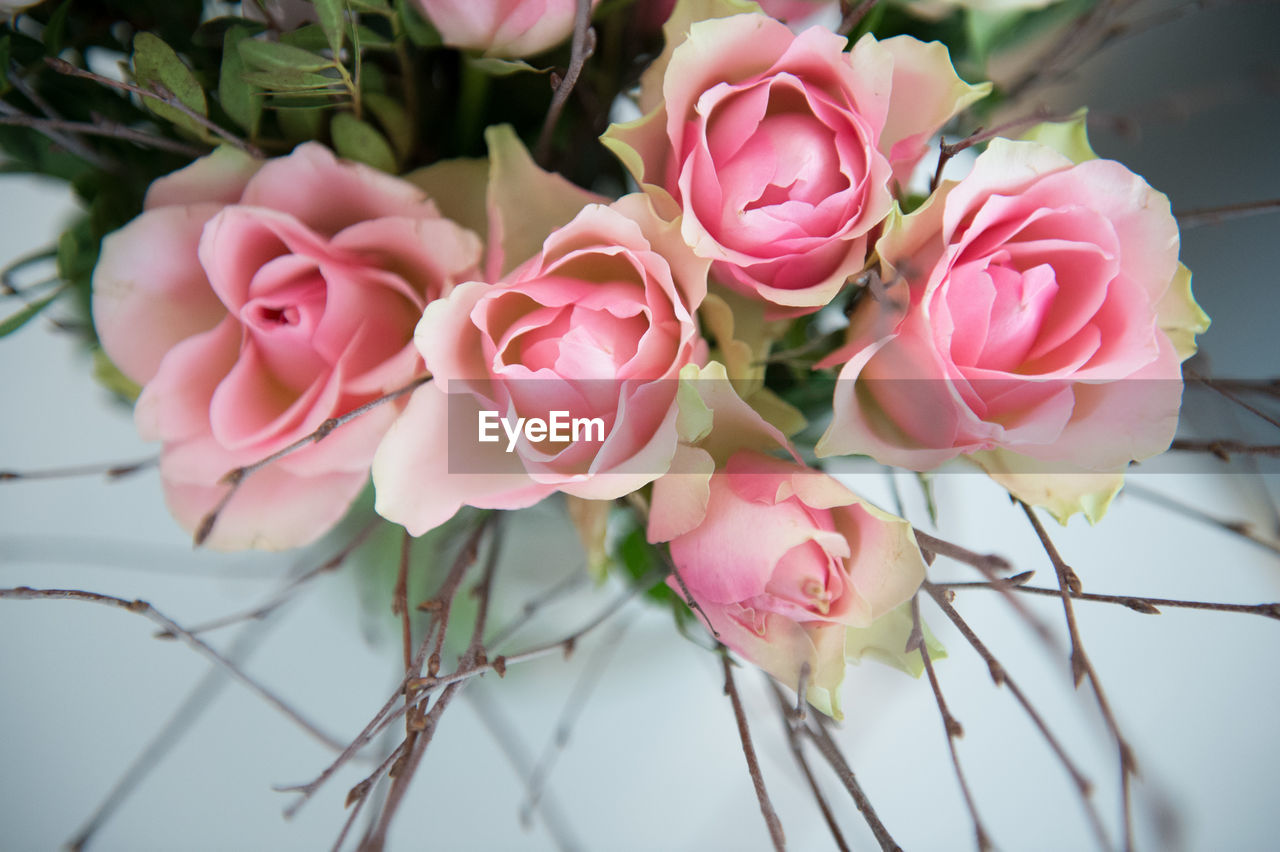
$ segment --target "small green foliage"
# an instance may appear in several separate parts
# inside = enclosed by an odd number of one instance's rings
[[[72,4],[70,0],[64,0],[50,17],[44,28],[43,37],[48,55],[56,56],[62,51],[66,36],[68,16]]]
[[[344,0],[313,0],[313,4],[316,10],[320,28],[322,29],[330,49],[336,56],[342,48],[345,39],[346,23],[346,5]]]
[[[237,45],[246,68],[245,80],[270,92],[293,93],[323,89],[341,90],[342,82],[333,60],[313,52],[288,44],[251,39],[243,39]]]
[[[140,87],[153,90],[160,86],[198,116],[208,116],[208,110],[204,90],[192,72],[171,47],[154,34],[142,31],[134,37],[133,69],[136,82]],[[146,107],[163,119],[205,141],[211,141],[211,135],[206,127],[194,118],[173,106],[153,98],[145,98]]]
[[[131,404],[136,401],[141,391],[141,386],[124,375],[100,346],[95,346],[91,351],[93,378],[103,387],[123,400]]]
[[[239,44],[254,33],[254,29],[246,26],[237,26],[229,28],[224,37],[223,50],[218,89],[218,97],[227,115],[249,134],[251,139],[257,135],[263,108],[263,90],[247,81],[245,75],[247,68],[239,49]]]
[[[21,328],[41,313],[62,295],[64,288],[59,288],[50,294],[27,304],[23,308],[0,321],[0,338],[7,336]]]
[[[414,142],[414,129],[409,115],[403,104],[397,99],[384,93],[365,93],[363,100],[363,105],[379,124],[393,148],[397,162],[404,162],[411,154]]]
[[[651,544],[647,541],[644,528],[628,515],[621,521],[625,531],[613,541],[610,556],[615,570],[621,571],[631,584],[642,580],[649,581],[661,566],[656,548],[664,546]],[[671,611],[677,626],[683,634],[688,635],[688,628],[696,618],[681,596],[661,580],[644,590],[645,598]]]
[[[330,124],[330,132],[336,152],[342,157],[369,165],[375,168],[394,174],[396,170],[396,158],[389,142],[373,125],[359,119],[349,112],[335,114]]]

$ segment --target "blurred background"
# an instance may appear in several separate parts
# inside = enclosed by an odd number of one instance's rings
[[[391,848],[676,850],[769,848],[715,656],[678,635],[666,614],[637,602],[581,643],[569,661],[553,655],[474,682],[444,717],[393,830]],[[334,755],[244,686],[209,676],[210,664],[181,643],[153,639],[154,625],[134,614],[78,602],[0,602],[0,849],[51,850],[70,840],[174,716],[189,721],[186,732],[92,836],[96,849],[311,849],[331,846],[345,818],[343,798],[375,764],[352,763],[289,821],[281,813],[294,798],[272,787],[309,781]],[[1169,610],[1155,617],[1104,603],[1076,606],[1082,638],[1141,767],[1133,805],[1139,849],[1273,849],[1280,824],[1274,801],[1280,778],[1278,622],[1255,615]],[[1140,24],[1071,66],[1068,79],[1028,96],[1027,106],[1091,107],[1091,139],[1100,155],[1117,158],[1170,196],[1176,212],[1280,198],[1274,139],[1280,131],[1280,4],[1213,1],[1138,4]],[[108,483],[97,477],[0,483],[0,585],[84,589],[148,602],[184,626],[240,611],[269,599],[291,574],[322,563],[336,544],[304,554],[227,556],[196,551],[167,515],[154,471]],[[1221,526],[1168,506],[1170,500],[1277,540],[1277,474],[1207,456],[1179,464],[1179,473],[1136,473],[1104,522],[1091,529],[1080,519],[1048,531],[1091,592],[1253,603],[1280,600],[1280,555]],[[400,650],[385,591],[349,569],[321,576],[271,618],[211,632],[209,640],[339,741],[353,737],[395,689]],[[949,653],[936,667],[949,706],[966,731],[956,747],[981,815],[998,848],[1073,849],[1095,845],[1071,781],[1024,714],[933,604],[922,603],[923,616]],[[889,831],[907,849],[972,848],[974,830],[955,782],[942,725],[928,685],[870,661],[849,671],[839,741]],[[130,415],[91,379],[88,359],[49,323],[35,323],[0,344],[5,355],[0,468],[24,470],[145,458],[155,451],[136,438]],[[1280,215],[1185,226],[1182,259],[1193,270],[1196,297],[1213,319],[1196,369],[1223,378],[1279,376]],[[1120,782],[1115,751],[1088,688],[1072,690],[1060,603],[1028,596],[1026,605],[1053,627],[1060,649],[1050,652],[995,592],[959,590],[956,606],[1028,694],[1095,787],[1093,798],[1115,843]],[[897,477],[908,517],[924,529],[982,552],[998,552],[1051,587],[1053,572],[1025,518],[985,476],[938,476],[935,531],[913,478]],[[510,523],[494,623],[516,618],[523,601],[583,568],[563,507],[551,499]],[[794,850],[834,848],[794,761],[764,677],[744,668],[737,672],[766,782]],[[46,245],[73,208],[58,185],[0,176],[0,262]],[[619,588],[585,583],[511,640],[510,651],[561,635],[607,607]],[[1184,411],[1186,434],[1206,438],[1257,431],[1251,415],[1210,395],[1195,395]],[[833,775],[820,766],[820,781],[853,848],[873,848],[874,840]],[[850,473],[849,483],[880,505],[894,505],[888,478],[876,469]],[[539,810],[523,821],[531,765],[553,754]],[[932,580],[980,580],[966,567],[939,560]],[[566,717],[573,723],[562,749],[553,745]]]

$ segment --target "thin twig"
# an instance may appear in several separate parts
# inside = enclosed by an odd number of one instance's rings
[[[1084,810],[1100,846],[1104,850],[1110,849],[1105,830],[1090,796],[1093,786],[1091,782],[1078,767],[1017,683],[951,604],[950,592],[945,590],[945,584],[936,584],[926,581],[922,586],[929,594],[987,665],[994,684],[998,687],[1006,687],[1021,706],[1052,750],[1074,783]]]
[[[362,528],[351,540],[336,553],[318,565],[293,579],[266,601],[250,609],[213,619],[189,628],[188,633],[198,634],[222,628],[245,621],[261,620],[292,599],[299,590],[316,578],[339,568],[360,546],[364,544],[381,523],[375,519]],[[174,638],[169,634],[158,632],[156,638]]]
[[[231,486],[210,512],[206,514],[197,527],[193,537],[196,546],[200,546],[212,532],[220,514],[245,480],[261,469],[311,444],[320,442],[336,429],[356,419],[374,408],[412,392],[430,380],[430,376],[420,376],[407,384],[339,416],[326,419],[314,431],[281,449],[251,464],[230,470],[221,479],[221,483]]]
[[[1128,482],[1121,494],[1134,496],[1198,521],[1215,526],[1245,539],[1280,556],[1280,541],[1259,533],[1250,521],[1221,519],[1196,507],[1181,503],[1162,494]]]
[[[1118,750],[1122,805],[1123,847],[1127,852],[1133,848],[1133,836],[1130,777],[1137,772],[1136,759],[1129,744],[1121,733],[1096,671],[1089,660],[1081,642],[1072,604],[1072,593],[1083,591],[1073,571],[1063,560],[1030,506],[1019,499],[1019,505],[1035,530],[1038,537],[1058,576],[1059,588],[1071,644],[1071,664],[1075,683],[1078,687],[1082,679],[1087,676],[1092,686],[1097,703],[1106,724],[1116,742]]]
[[[782,691],[771,677],[766,676],[778,705],[789,748],[808,784],[836,845],[841,852],[850,852],[850,848],[805,756],[800,738],[800,726],[796,723],[804,720],[798,710],[790,705]]]
[[[724,676],[724,692],[730,698],[743,752],[761,812],[767,825],[774,848],[780,852],[786,848],[785,836],[782,827],[767,791],[752,741],[744,709],[736,685],[732,671],[734,664],[730,659],[727,649],[721,646],[720,654]]]
[[[565,76],[557,83],[536,146],[536,160],[546,166],[554,129],[587,60],[594,52],[596,39],[594,30],[590,28],[591,0],[576,0],[570,60]]]
[[[527,791],[531,786],[535,767],[534,758],[516,732],[514,727],[501,711],[497,703],[489,698],[482,684],[476,684],[466,691],[463,696],[471,705],[477,716],[506,758],[519,779],[525,784]],[[564,851],[579,849],[581,845],[571,831],[561,809],[555,801],[551,790],[543,788],[534,805],[556,847]]]
[[[1257,416],[1276,428],[1280,428],[1280,421],[1253,405],[1239,397],[1232,389],[1225,385],[1206,378],[1184,364],[1183,369],[1184,376],[1204,385],[1225,398]]]
[[[1058,651],[1058,640],[1048,626],[1019,599],[998,583],[1001,578],[999,572],[1012,570],[1012,565],[1002,557],[992,554],[982,555],[913,528],[916,539],[927,559],[931,560],[931,554],[942,555],[978,569],[997,590],[1002,592],[1014,610],[1049,648]]]
[[[39,480],[101,475],[112,481],[156,466],[160,457],[155,456],[131,462],[118,462],[82,465],[27,471],[0,471],[0,482],[27,480]]]
[[[1183,211],[1175,211],[1175,216],[1181,229],[1217,224],[1228,221],[1280,211],[1280,199],[1269,199],[1269,200],[1231,204]]]
[[[113,171],[118,166],[112,160],[89,147],[83,140],[55,131],[46,135],[69,151],[97,168],[106,171]],[[15,89],[21,93],[47,119],[54,122],[65,122],[64,117],[59,113],[15,70],[9,70],[7,78]],[[10,114],[21,114],[16,108]]]
[[[1280,444],[1251,444],[1232,439],[1188,440],[1179,439],[1172,441],[1169,450],[1208,453],[1225,462],[1230,460],[1231,454],[1256,455],[1280,457]]]
[[[952,763],[960,790],[974,826],[976,844],[980,852],[991,848],[991,841],[979,814],[958,757],[955,740],[963,736],[963,728],[949,710],[941,690],[927,645],[923,637],[919,612],[919,598],[918,593],[910,599],[913,625],[905,648],[905,652],[919,651],[943,724]]]
[[[866,821],[883,852],[902,852],[901,848],[892,837],[874,809],[847,762],[826,727],[824,718],[811,719],[801,729],[815,745],[849,792],[856,806]]]
[[[1181,608],[1208,611],[1253,614],[1280,620],[1280,602],[1253,604],[1239,604],[1157,598],[1127,595],[1113,595],[1072,591],[1070,595],[1072,599],[1117,604],[1141,613],[1153,615],[1161,614],[1159,607]],[[1061,597],[1061,590],[1022,585],[1010,585],[1011,589],[1041,596]],[[973,588],[978,589],[992,589],[994,584],[987,582],[962,582],[958,583],[936,583],[937,587],[955,589]]]
[[[444,711],[456,695],[467,685],[463,681],[448,686],[438,697],[423,719],[420,731],[411,731],[406,741],[406,751],[397,762],[393,771],[395,777],[379,817],[372,825],[360,847],[363,852],[379,852],[384,846],[387,832],[406,794],[423,756],[434,735]],[[475,591],[479,601],[476,618],[469,644],[459,661],[459,666],[473,666],[485,657],[483,639],[491,597],[492,583],[501,550],[502,533],[501,514],[492,512],[478,525],[478,529],[492,528],[488,555],[484,566],[482,578]],[[452,602],[441,611],[437,634],[438,640],[445,633],[447,616]],[[425,697],[420,709],[427,703]],[[478,536],[472,540],[478,542]]]
[[[84,122],[33,117],[22,113],[9,113],[0,116],[0,125],[10,125],[30,128],[44,135],[73,153],[84,157],[62,132],[108,137],[130,142],[137,145],[167,151],[189,157],[198,158],[208,153],[208,149],[198,147],[137,130],[99,116],[94,122]],[[101,158],[86,161],[105,170],[110,170],[110,164],[103,163]]]
[[[84,849],[98,829],[107,822],[134,791],[193,727],[203,712],[209,708],[228,681],[226,669],[214,664],[167,719],[164,724],[127,767],[96,809],[66,845],[68,850],[75,852]],[[227,659],[239,665],[261,638],[269,622],[258,622],[239,632],[225,655]]]
[[[944,138],[940,139],[939,148],[939,158],[931,181],[930,192],[936,190],[941,181],[944,168],[951,159],[963,151],[978,144],[1006,134],[1010,131],[1048,122],[1062,122],[1070,119],[1072,114],[1056,114],[1044,107],[1040,107],[1030,115],[999,124],[989,129],[979,128],[968,136],[954,143],[947,143]]]
[[[611,632],[602,638],[582,670],[565,702],[550,739],[545,746],[536,764],[528,775],[525,799],[519,810],[520,823],[527,828],[531,824],[533,812],[539,805],[556,762],[567,746],[574,726],[620,645],[622,638],[630,624],[630,619],[620,619]]]
[[[321,730],[268,689],[210,646],[155,609],[150,603],[139,599],[131,601],[108,595],[72,589],[36,589],[24,587],[0,589],[0,599],[33,600],[77,600],[111,606],[141,615],[158,624],[168,633],[176,636],[203,655],[225,669],[236,679],[325,746],[339,751],[342,747],[341,743]]]
[[[836,33],[848,37],[866,16],[877,4],[880,0],[863,0],[851,9],[846,1],[841,3],[842,8],[846,9]]]
[[[151,89],[112,79],[78,67],[69,62],[56,57],[46,57],[47,64],[60,74],[90,80],[104,86],[135,94],[145,99],[155,100],[180,112],[224,141],[255,158],[261,159],[264,155],[261,149],[227,130],[200,113],[195,111],[160,83],[153,83]]]

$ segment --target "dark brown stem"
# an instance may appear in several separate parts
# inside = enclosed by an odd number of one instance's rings
[[[210,512],[206,514],[197,527],[193,537],[196,546],[201,546],[212,532],[220,514],[245,480],[256,472],[280,459],[323,439],[336,429],[356,419],[374,408],[412,392],[430,380],[430,376],[420,376],[404,386],[360,406],[338,417],[328,418],[314,431],[283,448],[249,465],[230,470],[222,477],[221,482],[231,486]]]
[[[923,637],[919,613],[919,599],[918,593],[911,598],[913,626],[905,647],[906,652],[919,651],[943,724],[950,756],[961,793],[973,823],[977,848],[982,852],[991,848],[992,844],[979,814],[958,757],[955,740],[963,736],[963,728],[950,711],[941,690],[927,645]]]
[[[575,14],[571,48],[570,62],[565,75],[557,84],[536,145],[536,160],[546,167],[555,127],[587,60],[594,52],[596,39],[594,30],[590,28],[591,0],[576,0]]]
[[[1075,618],[1071,595],[1083,591],[1073,571],[1063,560],[1031,507],[1019,499],[1019,505],[1035,530],[1048,557],[1053,565],[1059,581],[1059,595],[1062,601],[1071,644],[1071,664],[1076,687],[1087,675],[1093,688],[1096,701],[1108,728],[1116,742],[1118,751],[1121,792],[1123,847],[1127,852],[1133,848],[1133,835],[1130,780],[1137,770],[1136,760],[1129,744],[1122,734],[1096,672],[1083,648]]]
[[[116,168],[116,164],[87,145],[84,141],[73,136],[68,136],[54,130],[45,134],[69,151],[97,168],[109,172]],[[54,122],[63,122],[64,126],[71,124],[44,99],[35,88],[13,69],[7,73],[7,78],[15,89],[21,93],[48,120]],[[5,111],[15,116],[21,114],[16,108],[10,108],[7,103]]]
[[[946,590],[945,584],[934,584],[926,581],[922,587],[951,621],[987,665],[994,684],[998,687],[1006,687],[1031,720],[1073,781],[1080,798],[1081,804],[1102,850],[1110,849],[1101,819],[1090,797],[1093,785],[1078,767],[1017,683],[951,604],[951,592]]]
[[[325,746],[337,750],[342,748],[341,743],[321,730],[259,682],[250,676],[213,648],[158,611],[148,602],[141,600],[130,601],[112,596],[79,590],[59,589],[36,589],[24,587],[0,589],[0,599],[31,600],[77,600],[115,607],[143,616],[162,627],[164,631],[177,637],[211,661],[222,667],[238,681],[256,694]]]
[[[730,659],[727,650],[721,647],[721,659],[724,675],[724,691],[731,701],[743,752],[755,791],[760,810],[768,827],[773,847],[780,852],[786,848],[785,836],[780,822],[767,792],[751,737],[744,709],[737,689],[732,670],[734,664]]]

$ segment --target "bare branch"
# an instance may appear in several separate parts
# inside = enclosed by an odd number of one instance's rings
[[[1019,499],[1019,505],[1035,530],[1058,576],[1060,593],[1071,643],[1071,664],[1076,687],[1086,675],[1092,686],[1097,703],[1107,726],[1116,742],[1118,750],[1122,805],[1123,845],[1126,852],[1133,849],[1133,834],[1130,780],[1137,770],[1136,760],[1131,748],[1121,732],[1096,672],[1083,648],[1074,614],[1072,595],[1081,591],[1079,581],[1072,570],[1062,559],[1031,507]]]
[[[951,759],[959,787],[974,826],[977,848],[982,852],[992,847],[991,841],[978,812],[958,757],[954,741],[963,736],[963,728],[950,711],[943,696],[926,642],[923,637],[919,613],[919,599],[918,593],[911,598],[913,626],[905,647],[906,652],[916,651],[920,653],[924,666],[943,724]]]
[[[158,455],[131,462],[118,462],[81,465],[25,471],[0,471],[0,482],[28,480],[39,480],[101,475],[112,481],[157,466],[159,459]]]
[[[780,852],[786,848],[785,836],[780,822],[767,792],[750,734],[745,712],[738,693],[732,671],[734,664],[730,659],[727,649],[721,646],[720,653],[724,676],[724,691],[731,701],[743,751],[761,812],[767,825],[774,848]]]
[[[24,587],[0,589],[0,599],[33,600],[78,600],[115,607],[143,616],[164,628],[165,632],[176,636],[210,660],[227,670],[234,678],[254,692],[314,738],[328,747],[337,750],[342,748],[341,743],[321,730],[259,682],[251,677],[213,648],[158,611],[148,602],[141,600],[128,601],[117,597],[79,590],[55,589],[36,589]]]
[[[967,623],[962,618],[951,603],[951,593],[939,585],[926,581],[922,586],[952,622],[987,665],[993,681],[997,687],[1006,686],[1041,734],[1073,781],[1088,819],[1101,848],[1107,850],[1109,845],[1103,825],[1090,797],[1093,785],[1078,767],[1019,686]]]
[[[784,694],[771,677],[766,675],[777,702],[790,750],[809,786],[819,809],[838,849],[842,852],[850,852],[850,849],[805,756],[800,738],[801,726],[796,724],[805,718],[789,704]]]
[[[586,61],[594,53],[596,42],[595,31],[590,28],[591,0],[576,0],[570,62],[565,75],[557,84],[536,145],[536,160],[545,167],[555,126],[578,80]]]
[[[1280,620],[1280,602],[1253,604],[1237,604],[1125,595],[1113,595],[1071,591],[1072,599],[1117,604],[1143,614],[1160,615],[1160,607],[1182,608],[1208,611],[1253,614]],[[1061,590],[1005,583],[1008,588],[1030,594],[1054,597],[1061,597]],[[979,589],[992,589],[997,585],[989,582],[965,582],[961,583],[934,583],[937,588],[960,589],[970,588]]]

